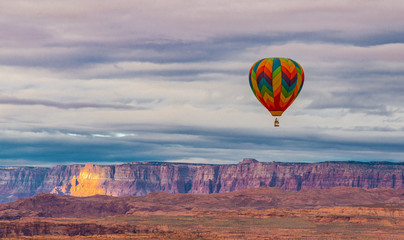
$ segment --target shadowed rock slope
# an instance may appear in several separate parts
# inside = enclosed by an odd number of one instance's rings
[[[201,194],[181,194],[151,193],[145,196],[133,196],[121,197],[101,196],[83,197],[63,196],[48,194],[40,194],[32,198],[23,199],[10,203],[0,205],[0,220],[13,220],[25,217],[70,218],[116,216],[114,215],[150,214],[163,212],[172,214],[222,211],[234,210],[238,211],[255,209],[256,210],[275,208],[304,209],[338,206],[366,205],[383,203],[388,204],[404,204],[404,190],[398,190],[386,188],[382,188],[367,190],[358,188],[336,187],[325,190],[316,190],[312,189],[299,191],[287,191],[277,188],[262,187],[254,189],[247,189],[229,193]]]
[[[77,165],[57,166],[52,168],[18,167],[0,167],[0,202],[10,202],[23,197],[30,197],[40,193],[52,193],[60,195],[85,196],[99,195],[122,196],[143,196],[152,192],[179,193],[200,193],[204,194],[229,192],[262,186],[275,187],[285,190],[292,190],[299,191],[303,189],[327,189],[338,186],[355,187],[367,189],[386,187],[397,189],[404,189],[404,163],[374,162],[369,163],[353,162],[294,163],[266,162],[259,162],[253,159],[245,159],[238,164],[215,165],[211,164],[196,164],[153,162],[133,163],[118,165]]]
[[[297,191],[287,191],[277,188],[261,187],[254,189],[248,189],[227,193],[201,194],[183,194],[151,193],[145,196],[133,196],[121,197],[101,196],[81,197],[40,194],[32,198],[23,199],[10,203],[0,205],[0,238],[17,239],[107,239],[249,239],[266,239],[270,236],[275,239],[330,239],[330,235],[334,239],[404,239],[404,191],[390,188],[365,189],[348,187],[336,187],[324,190],[312,189]]]

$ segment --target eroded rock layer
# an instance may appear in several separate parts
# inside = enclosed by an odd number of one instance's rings
[[[259,162],[253,159],[245,159],[238,164],[215,165],[211,164],[195,164],[154,162],[134,163],[118,165],[77,165],[57,166],[52,168],[18,167],[0,167],[0,202],[9,202],[21,198],[34,196],[39,193],[52,193],[62,195],[85,196],[97,195],[126,196],[130,195],[141,196],[151,192],[182,193],[200,193],[204,194],[226,192],[232,192],[238,190],[263,186],[276,187],[286,190],[317,189],[327,189],[338,186],[355,187],[367,189],[385,187],[399,189],[404,189],[404,164],[400,163],[374,162],[369,163],[353,162],[294,163],[266,162]]]

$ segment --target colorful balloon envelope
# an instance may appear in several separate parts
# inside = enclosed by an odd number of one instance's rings
[[[270,113],[274,116],[281,116],[286,109],[290,106],[299,94],[302,88],[304,81],[304,72],[302,67],[294,60],[286,58],[265,58],[254,63],[250,70],[249,79],[250,86],[257,99],[260,101],[263,106],[267,108]],[[275,122],[275,126],[280,126],[276,118]]]

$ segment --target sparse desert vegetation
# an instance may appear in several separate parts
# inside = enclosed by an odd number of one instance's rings
[[[335,188],[327,190],[293,191],[284,191],[274,188],[258,188],[229,193],[205,195],[191,194],[171,194],[157,193],[142,197],[127,197],[123,198],[100,196],[82,198],[76,197],[45,194],[11,203],[0,205],[0,236],[6,239],[204,239],[374,239],[402,239],[404,235],[404,195],[402,191],[391,189],[379,189],[367,190],[351,188]],[[360,204],[360,199],[368,201],[373,200],[371,204]],[[273,200],[280,201],[274,208]],[[317,208],[312,202],[317,202]],[[351,195],[351,198],[342,197]]]

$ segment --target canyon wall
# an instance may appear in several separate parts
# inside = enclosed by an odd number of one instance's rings
[[[13,201],[17,199],[22,198],[31,197],[37,193],[38,188],[43,184],[46,174],[49,170],[48,168],[32,167],[0,167],[0,203],[5,202]]]
[[[200,193],[204,194],[234,191],[249,188],[255,188],[261,186],[278,187],[285,190],[318,189],[327,189],[337,186],[359,187],[367,189],[385,187],[399,189],[404,189],[404,163],[370,162],[372,163],[349,162],[297,163],[259,162],[253,159],[245,159],[238,164],[215,165],[211,164],[195,164],[154,162],[133,163],[118,165],[77,165],[57,166],[52,168],[16,167],[0,167],[0,202],[8,202],[42,193],[52,193],[60,195],[86,196],[97,195],[125,196],[130,195],[142,196],[152,192],[181,193]]]

